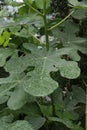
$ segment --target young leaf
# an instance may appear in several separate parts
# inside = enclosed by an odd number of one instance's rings
[[[5,37],[3,35],[1,36],[0,37],[0,44],[1,46],[4,42],[5,41]]]

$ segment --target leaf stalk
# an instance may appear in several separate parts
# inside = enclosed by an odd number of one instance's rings
[[[66,21],[64,20],[67,20],[74,12],[74,10],[71,12],[63,19],[55,25],[48,29],[48,31],[49,31],[55,28],[60,25],[64,22]]]
[[[28,6],[37,13],[42,16],[44,15],[39,11],[29,4]]]
[[[44,4],[43,7],[44,5],[43,10],[43,16],[44,22],[45,32],[45,36],[46,44],[47,52],[49,49],[49,43],[48,30],[47,22],[46,13],[46,0],[44,0]]]

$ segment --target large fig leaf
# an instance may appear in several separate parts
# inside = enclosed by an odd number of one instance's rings
[[[63,51],[64,50],[59,51],[59,52],[55,50],[50,50],[52,51],[46,52],[46,51],[42,49],[40,50],[36,48],[33,46],[31,46],[26,43],[25,45],[24,43],[24,47],[27,49],[31,50],[30,58],[29,62],[31,66],[35,66],[35,67],[34,71],[29,72],[28,75],[32,77],[29,80],[25,81],[23,87],[24,85],[24,90],[29,93],[36,96],[44,96],[51,93],[52,92],[58,87],[57,83],[51,79],[50,75],[49,75],[51,71],[55,71],[60,70],[60,72],[62,76],[70,79],[77,78],[80,74],[80,70],[76,62],[72,61],[67,61],[63,59],[62,60],[60,56],[59,58],[59,54],[61,57],[61,55]],[[65,49],[65,53],[68,54],[69,52],[68,53]]]
[[[32,76],[31,77],[30,79],[24,82],[23,87],[24,85],[24,90],[30,94],[36,96],[44,96],[49,94],[53,92],[58,86],[57,82],[54,81],[50,76],[50,72],[53,71],[57,71],[57,68],[53,66],[55,65],[56,67],[58,63],[57,52],[55,51],[56,52],[52,51],[46,52],[46,51],[42,49],[43,50],[39,50],[37,47],[33,46],[30,47],[28,44],[24,44],[24,47],[27,49],[29,49],[33,52],[30,55],[29,61],[29,65],[31,66],[35,66],[35,67],[34,71],[29,72],[28,75]]]
[[[48,95],[54,91],[58,86],[58,83],[51,78],[50,73],[50,72],[59,70],[61,75],[64,77],[71,79],[77,78],[80,74],[80,70],[76,61],[79,61],[80,59],[79,55],[78,55],[76,50],[68,49],[70,48],[55,50],[56,49],[51,49],[47,52],[44,48],[40,49],[39,50],[37,46],[27,43],[25,43],[24,46],[25,49],[29,51],[31,51],[31,53],[24,54],[26,55],[24,56],[19,57],[16,55],[12,56],[8,62],[6,63],[5,67],[4,67],[6,71],[10,73],[10,75],[9,77],[0,79],[0,84],[9,84],[8,88],[7,89],[4,85],[4,91],[1,86],[2,91],[1,92],[1,96],[2,96],[8,91],[14,87],[18,86],[22,86],[25,91],[31,95],[36,96],[44,96]],[[73,61],[67,61],[66,59],[62,59],[63,55],[69,55],[72,60],[75,60]],[[28,70],[29,67],[33,67],[34,68],[32,71]],[[73,51],[76,55],[76,58],[73,54]],[[12,85],[13,84],[15,85]]]
[[[32,78],[27,78],[24,80],[25,81],[21,83],[21,81],[23,81],[23,79],[20,81],[19,76],[16,81],[18,85],[19,84],[23,85],[24,89],[27,87],[29,88],[29,89],[28,93],[35,96],[44,96],[49,94],[55,90],[58,86],[57,82],[54,81],[50,76],[50,71],[53,70],[53,71],[58,69],[52,66],[57,63],[54,59],[54,61],[47,60],[45,56],[45,55],[40,56],[42,55],[39,53],[43,53],[42,51],[40,52],[37,51],[41,51],[39,50],[34,50],[38,52],[34,54],[35,55],[31,54],[33,55],[28,54],[28,57],[27,55],[23,57],[18,57],[13,56],[7,63],[5,67],[6,71],[10,72],[10,77],[5,79],[6,84],[7,83],[11,82],[10,83],[14,81],[15,82],[13,78],[12,77],[12,76],[17,74],[18,76],[18,73],[22,73],[28,66],[33,66],[37,65],[37,69],[34,69],[36,70],[32,72]],[[3,80],[2,78],[1,83],[4,83],[4,79]],[[30,87],[32,84],[32,88]],[[44,84],[45,81],[45,86]],[[40,60],[41,58],[41,62]]]

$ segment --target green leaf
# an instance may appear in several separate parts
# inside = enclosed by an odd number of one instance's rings
[[[22,73],[29,65],[29,61],[26,59],[29,59],[29,56],[28,55],[19,57],[17,55],[15,56],[14,54],[12,58],[11,56],[11,58],[7,63],[5,67],[5,70],[11,73]]]
[[[3,85],[0,85],[0,97],[4,96],[7,92],[16,86],[16,84],[15,83],[9,84],[8,85],[6,81],[6,84],[0,83]],[[5,80],[5,79],[6,78],[2,79]],[[3,82],[4,82],[4,81],[3,80]]]
[[[71,59],[75,61],[80,61],[81,58],[80,57],[78,53],[77,54],[77,49],[68,47],[64,48],[58,49],[58,54],[59,56],[68,55],[70,58]]]
[[[73,61],[67,61],[64,60],[60,61],[58,68],[59,68],[61,76],[64,77],[69,78],[67,79],[72,79],[77,78],[80,74],[80,68],[79,68],[77,63]]]
[[[44,48],[40,49],[39,49],[34,45],[32,45],[27,43],[23,45],[27,50],[31,50],[31,53],[28,53],[24,56],[19,57],[16,55],[12,56],[5,66],[5,70],[10,73],[10,76],[8,78],[4,78],[0,79],[0,84],[16,83],[15,84],[14,86],[23,86],[23,89],[28,93],[31,95],[36,96],[43,96],[47,95],[51,93],[58,87],[58,83],[51,78],[50,73],[50,72],[59,70],[62,76],[67,78],[72,79],[77,78],[80,74],[80,70],[76,62],[74,61],[67,61],[63,59],[61,59],[61,55],[66,54],[70,54],[71,58],[75,60],[79,60],[79,57],[77,53],[75,52],[77,54],[77,58],[73,57],[72,51],[70,49],[66,48],[63,53],[63,49],[57,50],[54,49],[47,52]],[[31,67],[32,65],[35,69],[27,72],[26,77],[25,74],[20,74],[26,71],[28,67]],[[11,87],[10,85],[9,90]]]
[[[85,38],[80,38],[76,40],[73,40],[71,43],[67,44],[73,48],[73,49],[77,49],[82,52],[82,53],[87,54],[87,48],[86,50],[87,46],[87,39]]]
[[[82,103],[86,103],[85,92],[81,87],[76,86],[72,86],[72,97],[74,100],[74,97],[76,101]]]
[[[9,116],[5,116],[1,118],[0,119],[0,130],[34,130],[32,126],[26,121],[24,120],[20,120],[19,122],[19,120],[13,123],[12,124],[13,119],[13,115],[11,113]]]
[[[73,130],[83,130],[82,126],[81,128],[77,123],[77,125],[72,122],[72,121],[65,119],[63,119],[55,117],[50,117],[47,119],[51,120],[49,121],[60,122],[67,126],[69,128]]]
[[[8,31],[4,31],[2,36],[0,36],[0,45],[3,45],[5,48],[7,46],[9,42],[10,34]]]
[[[72,16],[75,18],[81,20],[79,19],[84,19],[86,17],[87,11],[87,10],[77,9],[79,10],[76,10]]]
[[[33,74],[32,72],[32,78],[31,78],[28,80],[24,81],[24,82],[23,86],[25,91],[30,94],[34,96],[45,96],[53,92],[58,86],[58,84],[54,81],[52,80],[50,76],[49,76],[44,73],[43,78],[42,76],[40,80],[40,73],[39,73],[36,71],[35,70]],[[37,75],[38,73],[38,77]]]
[[[21,86],[17,86],[19,87],[16,87],[14,91],[8,101],[7,104],[9,108],[10,109],[15,110],[19,109],[27,102],[28,98],[28,94],[25,92],[24,91]]]
[[[30,49],[32,50],[33,49],[32,53],[30,54],[29,63],[30,66],[35,66],[35,67],[34,71],[28,73],[28,75],[30,75],[31,76],[29,80],[25,81],[24,82],[23,86],[25,91],[32,95],[37,96],[44,96],[49,94],[53,92],[58,86],[57,82],[55,82],[50,76],[50,72],[52,71],[56,71],[57,69],[53,66],[56,65],[57,65],[57,55],[56,51],[47,52],[44,50],[39,50],[37,47],[33,46],[29,47],[31,46],[27,44],[24,44],[24,47],[27,49],[31,48]]]
[[[17,75],[14,74],[12,75],[12,74],[9,77],[6,78],[0,78],[0,84],[4,85],[3,84],[5,85],[8,84],[8,87],[9,85],[12,85],[14,86],[17,85],[18,78],[19,79],[20,75],[17,76]],[[2,89],[2,90],[4,90]],[[19,76],[19,77],[18,76]],[[13,84],[14,83],[14,84]],[[5,87],[5,86],[4,86]],[[2,87],[1,88],[2,88]]]
[[[22,29],[20,32],[16,32],[14,33],[15,35],[20,37],[27,38],[29,37],[28,31],[26,29]]]
[[[29,26],[27,25],[30,24],[40,23],[41,25],[42,17],[38,16],[37,13],[31,13],[29,14],[23,15],[19,15],[14,22],[6,22],[2,19],[0,19],[0,28],[3,29],[9,29],[7,28],[12,27],[16,28],[18,26],[25,25]],[[9,33],[9,32],[8,31],[8,33]],[[12,33],[12,32],[11,31],[11,33]],[[14,32],[13,31],[13,33],[14,33]]]
[[[5,96],[1,96],[0,99],[0,104],[2,104],[6,102],[8,100],[9,96],[7,95],[3,95]]]
[[[1,35],[2,34],[4,29],[0,29],[0,37]],[[0,10],[0,12],[1,12],[1,11]]]
[[[28,116],[24,119],[26,120],[31,124],[34,129],[35,130],[37,130],[41,128],[44,124],[46,120],[45,118],[41,117],[30,117]]]
[[[9,39],[5,41],[3,45],[3,47],[6,47],[8,45],[9,41]]]
[[[7,123],[11,123],[12,122],[14,118],[13,114],[9,114],[11,115],[5,116],[0,117],[0,127],[1,125],[2,124]]]
[[[23,90],[22,86],[17,86],[11,95],[11,96],[8,101],[7,104],[9,108],[10,109],[15,110],[19,109],[24,106],[27,102],[31,102],[35,101],[35,97],[32,96],[28,94]]]
[[[79,114],[74,111],[74,110],[70,110],[68,107],[70,104],[67,103],[66,105],[64,101],[63,104],[64,105],[59,104],[55,105],[55,108],[56,114],[59,118],[63,119],[63,118],[67,120],[73,120],[71,121],[78,120]],[[73,109],[73,106],[71,106],[72,108]],[[71,105],[72,105],[72,104],[71,103]],[[67,108],[68,108],[68,109],[67,110]]]
[[[53,94],[54,104],[57,104],[61,106],[62,108],[64,104],[64,102],[62,97],[63,95],[62,96],[62,91],[61,87],[60,87],[56,89]],[[63,80],[62,82],[64,82]],[[59,78],[59,77],[58,76],[58,78]]]
[[[59,69],[62,76],[67,78],[72,79],[77,78],[80,74],[80,70],[77,63],[73,61],[67,61],[63,59],[60,58],[61,54],[64,51],[62,50],[63,51],[56,50],[58,51],[54,50],[49,50],[51,51],[47,52],[43,49],[39,50],[41,49],[35,48],[35,46],[31,46],[26,43],[25,45],[24,43],[24,47],[27,49],[29,49],[33,52],[30,55],[30,66],[33,66],[34,64],[35,68],[34,71],[28,73],[29,77],[30,75],[31,77],[28,81],[24,82],[24,90],[32,95],[39,96],[44,96],[51,93],[52,92],[57,88],[57,86],[56,82],[51,79],[50,75],[49,75],[51,71],[57,71]],[[65,50],[66,54],[70,53],[69,50]],[[77,58],[78,60],[78,56],[77,54]],[[71,55],[72,57],[74,56],[72,55]],[[75,60],[77,59],[75,58],[74,58]]]
[[[87,46],[87,39],[85,38],[77,37],[76,34],[77,34],[79,30],[79,26],[76,24],[69,21],[67,21],[63,23],[63,27],[64,27],[62,32],[59,28],[55,28],[52,32],[55,39],[57,39],[56,42],[62,42],[63,46],[67,48],[72,48],[71,55],[72,53],[75,59],[75,56],[76,54],[76,58],[77,57],[76,53],[76,50],[78,50],[82,52],[83,53],[87,54],[87,48],[86,50]],[[75,52],[74,50],[75,48]],[[77,58],[76,59],[79,60]],[[70,53],[69,54],[70,56]]]
[[[11,74],[9,77],[5,78],[0,78],[0,85],[1,83],[0,88],[0,96],[3,96],[4,95],[10,90],[17,86],[21,86],[20,85],[22,86],[24,79],[23,79],[25,75],[23,74],[19,75],[17,72],[17,74],[13,73],[15,74]]]
[[[72,47],[67,45],[72,43],[70,42],[74,42],[72,41],[75,40],[80,39],[76,37],[76,33],[79,29],[77,24],[74,24],[70,21],[66,21],[62,24],[63,30],[62,32],[61,30],[61,26],[59,29],[58,27],[53,29],[52,34],[53,32],[53,36],[57,39],[56,42],[58,41],[62,42],[62,44],[66,47]]]
[[[40,105],[40,107],[41,111],[45,118],[46,117],[52,116],[52,106],[51,105],[45,106],[47,105]]]
[[[42,9],[44,8],[44,0],[35,0],[35,5],[36,3],[37,8]],[[50,0],[46,0],[46,7],[47,9],[50,5]]]
[[[70,3],[71,4],[80,8],[87,8],[87,1],[85,0],[80,1],[74,0],[68,0]]]
[[[10,37],[10,32],[6,31],[4,31],[3,34],[6,40],[8,40]]]
[[[24,2],[28,5],[33,3],[33,0],[24,0]]]
[[[13,50],[6,48],[0,48],[0,66],[4,66],[6,62],[6,59],[14,53],[14,50]]]
[[[3,44],[5,40],[5,37],[3,35],[1,36],[0,37],[0,45],[4,45]]]
[[[85,92],[84,89],[83,89],[77,85],[77,86],[72,85],[72,91],[71,92],[67,92],[67,95],[64,101],[60,101],[63,102],[64,106],[63,109],[67,110],[64,112],[68,112],[66,111],[73,113],[74,112],[73,117],[75,113],[76,116],[77,115],[76,117],[78,118],[78,115],[77,114],[79,114],[74,111],[76,108],[76,105],[80,103],[81,103],[85,104],[86,100],[85,96]],[[59,105],[59,104],[58,103],[58,105]],[[74,117],[74,119],[75,119],[75,118]]]
[[[21,113],[23,113],[29,117],[41,117],[42,114],[40,109],[37,103],[35,102],[31,102],[33,103],[28,103],[23,106],[19,111]]]
[[[13,27],[15,26],[11,27],[9,27],[10,31],[13,33],[15,33],[19,31],[20,29],[21,31],[21,26],[20,25],[18,26]]]
[[[8,130],[9,125],[10,125],[13,120],[14,116],[11,114],[8,116],[4,116],[0,118],[0,130]]]
[[[11,124],[8,128],[8,130],[34,130],[32,127],[27,121],[21,120],[22,121],[17,121]]]

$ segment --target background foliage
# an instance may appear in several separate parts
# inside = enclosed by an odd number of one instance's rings
[[[85,102],[87,74],[87,17],[87,4],[86,0],[37,0],[21,0],[17,1],[13,0],[7,0],[3,1],[0,1],[0,64],[0,130],[49,130],[85,130]]]

